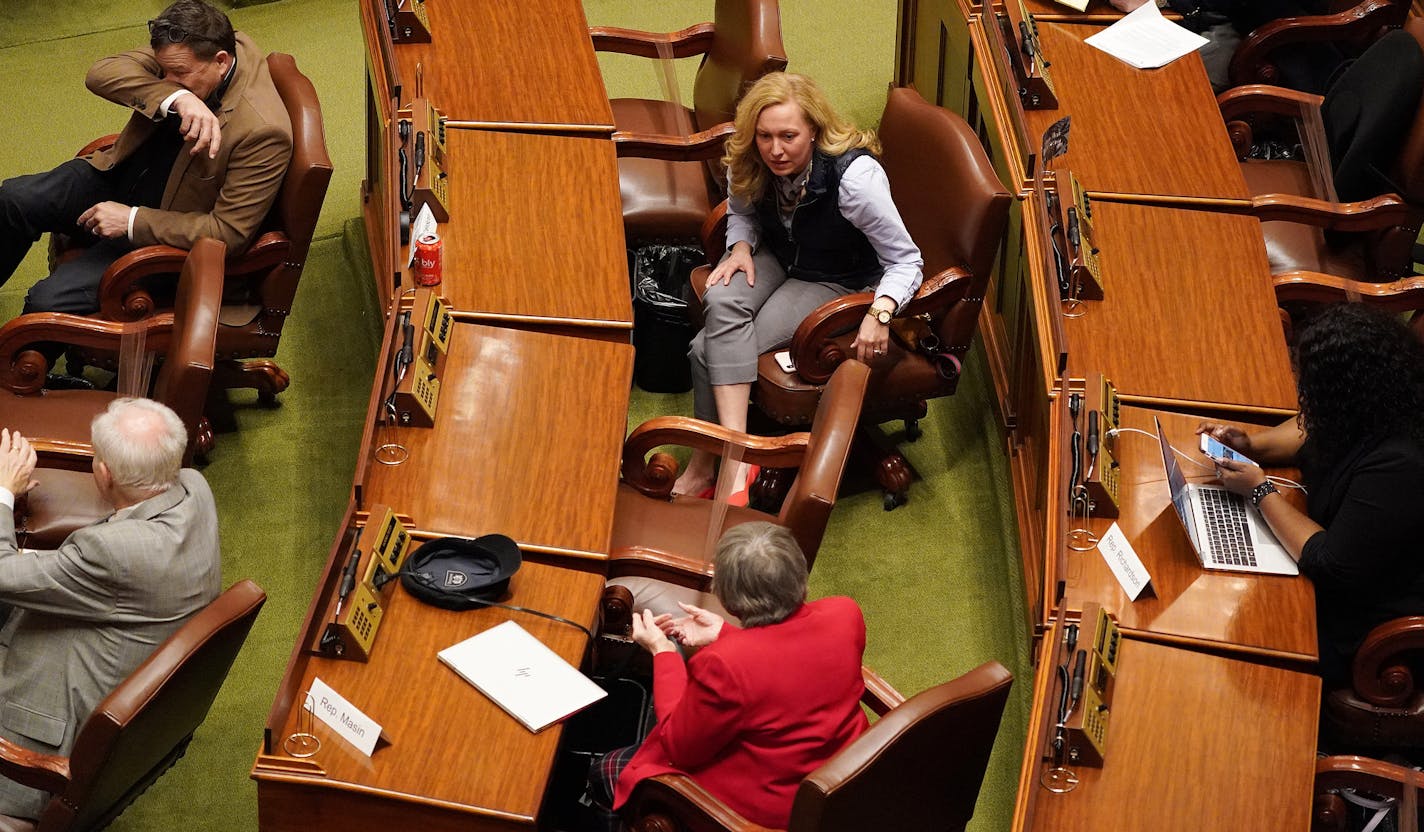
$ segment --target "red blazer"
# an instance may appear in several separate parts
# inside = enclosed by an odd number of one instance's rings
[[[781,623],[742,630],[726,624],[717,640],[685,663],[675,651],[658,654],[654,660],[654,702],[658,723],[622,773],[616,787],[614,806],[622,806],[640,779],[670,772],[686,773],[717,798],[755,824],[784,829],[788,823],[794,796],[801,780],[866,729],[868,722],[858,703],[864,688],[861,666],[866,637],[863,615],[854,601],[842,596],[807,603]]]

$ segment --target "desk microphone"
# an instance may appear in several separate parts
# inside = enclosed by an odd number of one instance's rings
[[[1069,243],[1075,251],[1081,249],[1081,237],[1078,217],[1076,207],[1072,206],[1067,208],[1067,232]]]
[[[409,312],[404,312],[402,316],[403,345],[397,353],[394,361],[395,378],[397,385],[402,381],[414,357],[414,336],[415,330]]]
[[[1069,396],[1069,409],[1072,420],[1073,428],[1071,444],[1071,466],[1069,499],[1076,499],[1082,471],[1082,436],[1078,426],[1078,417],[1081,407],[1081,395],[1074,393]]]
[[[1087,421],[1088,427],[1088,433],[1086,441],[1086,446],[1088,457],[1088,464],[1084,479],[1090,481],[1095,470],[1098,457],[1100,441],[1098,430],[1098,410],[1090,410]]]
[[[347,566],[343,571],[342,578],[339,586],[335,617],[339,620],[344,602],[354,589],[356,582],[356,575],[359,565],[361,551],[358,546],[353,552]]]
[[[1070,687],[1068,712],[1070,716],[1076,709],[1081,700],[1084,686],[1087,653],[1084,649],[1077,651]]]

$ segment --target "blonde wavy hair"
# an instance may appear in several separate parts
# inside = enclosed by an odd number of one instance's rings
[[[734,121],[735,132],[725,141],[723,163],[729,171],[729,189],[733,195],[753,203],[762,197],[768,180],[769,172],[756,146],[756,126],[762,112],[769,107],[789,102],[795,102],[815,131],[815,147],[827,155],[838,156],[856,148],[864,148],[877,155],[881,152],[881,145],[873,130],[861,130],[839,115],[816,83],[808,77],[794,73],[776,72],[764,76],[751,86],[738,104]]]

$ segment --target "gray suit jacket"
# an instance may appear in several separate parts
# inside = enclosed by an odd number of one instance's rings
[[[9,606],[9,618],[0,629],[0,735],[21,746],[46,753],[69,754],[78,728],[100,702],[190,617],[218,596],[222,584],[217,518],[212,494],[201,473],[185,468],[177,485],[135,507],[125,519],[100,522],[75,531],[57,550],[25,553],[18,551],[11,512],[0,510],[0,605]],[[0,814],[35,818],[42,809],[48,795],[0,778]]]

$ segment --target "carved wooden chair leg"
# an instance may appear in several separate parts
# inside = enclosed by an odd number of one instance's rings
[[[257,390],[259,402],[265,405],[272,405],[276,403],[276,396],[287,389],[290,383],[289,375],[273,361],[264,359],[230,360],[218,361],[215,371],[214,385],[222,389],[249,388]]]
[[[783,502],[797,473],[796,469],[776,468],[763,468],[751,488],[749,506],[769,514],[778,514]]]
[[[914,478],[913,470],[907,461],[878,425],[862,423],[857,428],[853,451],[861,461],[868,464],[874,472],[876,481],[883,489],[883,502],[886,512],[906,503],[908,489]]]
[[[195,445],[196,456],[206,458],[215,446],[215,433],[208,417],[203,415],[200,419],[196,434]]]

